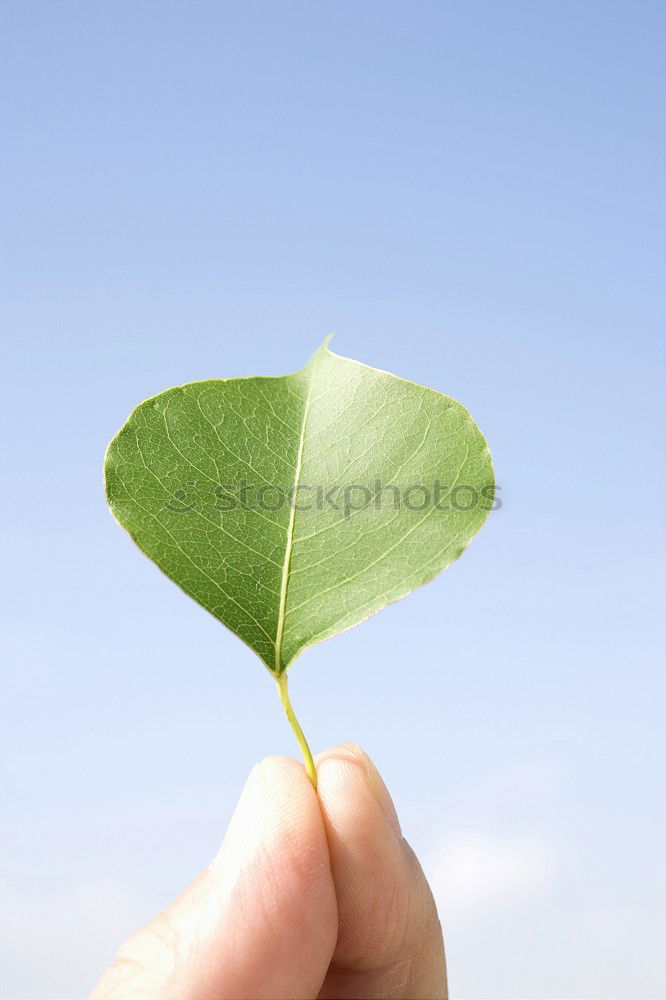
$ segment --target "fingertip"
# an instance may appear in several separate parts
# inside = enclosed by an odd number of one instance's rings
[[[211,866],[227,863],[230,855],[238,857],[247,854],[269,858],[279,851],[282,843],[298,840],[299,845],[315,844],[319,854],[323,844],[320,827],[321,822],[315,794],[302,764],[288,756],[272,755],[263,758],[254,765],[246,781],[223,842]]]
[[[343,809],[348,813],[352,807],[356,811],[364,807],[374,813],[374,820],[382,820],[398,839],[402,839],[402,833],[396,809],[386,785],[369,755],[357,743],[344,742],[319,754],[316,758],[320,798],[324,797],[330,809]]]
[[[334,760],[348,761],[358,766],[364,771],[366,775],[370,775],[370,769],[374,766],[370,758],[360,745],[351,741],[345,741],[335,746],[330,747],[319,753],[314,757],[317,767],[327,761]]]
[[[264,783],[266,789],[270,791],[277,791],[283,796],[288,788],[292,792],[296,790],[301,794],[313,794],[314,790],[305,770],[303,763],[291,757],[283,755],[269,755],[257,762],[251,772],[255,779]]]

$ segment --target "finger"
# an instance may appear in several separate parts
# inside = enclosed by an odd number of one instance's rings
[[[320,996],[337,998],[364,997],[443,998],[447,996],[445,961],[441,929],[431,891],[415,855],[402,836],[395,808],[381,777],[367,755],[354,744],[344,744],[317,757],[319,799],[325,821],[339,916],[338,938],[331,967]]]
[[[324,826],[315,793],[301,765],[288,758],[271,757],[255,767],[251,773],[217,857],[169,908],[126,942],[113,966],[106,972],[93,994],[93,998],[208,1000],[228,998],[303,998],[316,996],[329,964],[337,937],[337,912]]]

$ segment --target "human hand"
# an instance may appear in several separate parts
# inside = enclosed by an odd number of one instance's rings
[[[317,757],[318,791],[314,790],[300,764],[290,758],[268,757],[252,770],[216,858],[168,908],[127,941],[94,990],[91,1000],[258,1000],[309,998],[417,998],[445,1000],[447,993],[443,941],[434,901],[417,859],[402,836],[395,809],[381,777],[367,755],[356,745],[344,744]]]

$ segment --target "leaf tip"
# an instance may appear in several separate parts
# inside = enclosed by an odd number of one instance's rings
[[[335,334],[329,334],[315,351],[309,359],[303,370],[307,369],[320,358],[327,353],[331,353],[328,349],[328,345]]]

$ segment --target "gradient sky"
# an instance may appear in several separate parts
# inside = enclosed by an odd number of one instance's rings
[[[138,401],[183,381],[295,371],[330,331],[335,351],[453,395],[469,409],[490,441],[504,505],[444,576],[357,628],[306,653],[290,673],[292,698],[314,750],[347,738],[363,743],[385,775],[408,835],[434,885],[445,930],[454,997],[662,997],[666,981],[663,852],[663,566],[663,298],[659,284],[663,245],[664,3],[642,1],[293,2],[3,0],[0,6],[4,388],[3,644],[0,989],[5,997],[82,997],[124,936],[168,902],[215,853],[244,778],[256,758],[297,751],[270,677],[249,649],[173,586],[138,552],[107,512],[100,482],[104,447]]]

